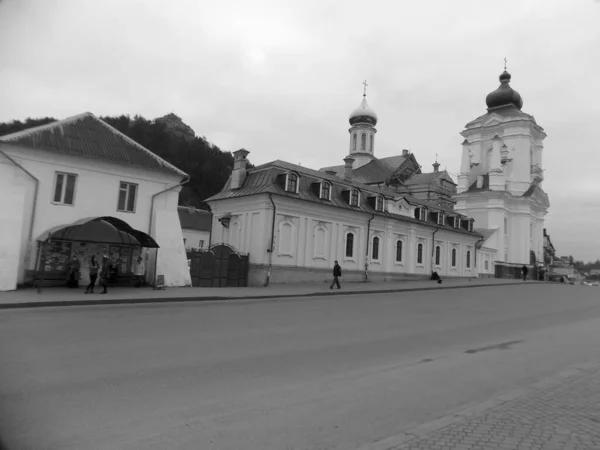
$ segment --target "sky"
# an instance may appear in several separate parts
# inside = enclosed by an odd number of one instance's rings
[[[246,147],[254,165],[280,159],[316,169],[342,163],[349,150],[348,115],[362,101],[363,81],[368,82],[367,99],[379,118],[375,147],[376,157],[393,156],[408,148],[427,172],[436,158],[455,177],[459,170],[463,138],[459,135],[466,123],[486,112],[485,96],[498,87],[506,56],[512,87],[524,97],[523,111],[532,114],[548,135],[544,143],[544,187],[552,204],[544,224],[559,255],[571,255],[584,261],[600,259],[600,242],[597,231],[600,220],[600,29],[600,0],[424,0],[418,1],[244,0],[0,0],[0,122],[47,116],[63,118],[87,111],[100,115],[139,114],[151,120],[173,111],[200,135],[227,152]]]

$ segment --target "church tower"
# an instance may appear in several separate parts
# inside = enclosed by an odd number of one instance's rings
[[[510,86],[511,77],[506,68],[499,78],[500,86],[486,97],[487,113],[468,123],[461,134],[464,138],[462,145],[462,154],[455,209],[474,218],[476,225],[487,238],[484,244],[488,247],[493,246],[496,250],[496,271],[498,275],[498,265],[504,267],[499,273],[510,272],[517,266],[543,261],[543,237],[544,219],[549,207],[548,197],[542,189],[543,175],[543,141],[546,135],[542,127],[537,124],[534,117],[522,111],[523,100],[520,94]]]
[[[374,157],[375,135],[377,131],[375,127],[378,119],[375,111],[368,106],[366,98],[366,89],[367,85],[365,80],[364,85],[363,99],[359,107],[352,111],[349,117],[351,128],[349,129],[350,137],[349,156],[354,157],[353,168],[354,170],[370,162]]]

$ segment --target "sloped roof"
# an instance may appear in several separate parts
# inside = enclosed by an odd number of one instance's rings
[[[403,198],[413,205],[425,205],[434,210],[447,210],[436,205],[431,205],[427,202],[406,196],[393,191],[342,179],[336,176],[283,161],[278,160],[262,165],[248,171],[243,185],[240,189],[230,190],[231,177],[219,193],[207,199],[206,202],[268,193],[339,208],[387,217],[435,228],[446,228],[450,231],[464,234],[475,235],[479,234],[461,229],[455,229],[448,225],[439,226],[432,220],[422,221],[415,218],[383,211],[375,211],[366,199],[368,194],[375,195],[380,194],[389,200]],[[282,177],[290,171],[298,173],[299,177],[298,193],[288,192],[285,188]],[[342,196],[342,192],[351,188],[358,188],[361,192],[361,203],[357,206],[350,206]],[[314,184],[325,180],[331,182],[331,200],[321,199],[314,188]]]
[[[212,222],[212,213],[209,211],[199,209],[191,207],[178,206],[178,213],[182,229],[188,229],[202,231],[210,231]]]
[[[485,240],[489,239],[498,229],[499,228],[475,228],[475,231],[479,233],[482,237]]]
[[[172,174],[183,177],[188,175],[89,112],[65,119],[0,137],[1,141],[57,153],[126,165],[148,170]]]
[[[408,156],[399,155],[381,158],[374,158],[368,163],[352,171],[352,177],[354,181],[364,184],[381,183],[388,179],[406,160]],[[334,171],[339,178],[344,178],[345,165],[325,167],[320,169],[321,172],[330,171]]]
[[[455,184],[454,182],[446,170],[443,171],[426,173],[415,174],[405,182],[405,185],[428,184],[434,181],[434,180],[443,178],[444,179]]]

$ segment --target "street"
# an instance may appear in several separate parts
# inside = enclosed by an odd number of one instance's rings
[[[8,449],[110,449],[295,450],[356,449],[446,415],[462,407],[533,382],[580,363],[600,358],[600,288],[551,284],[525,284],[521,285],[381,294],[302,298],[281,300],[216,302],[177,304],[65,307],[0,311],[0,437]]]

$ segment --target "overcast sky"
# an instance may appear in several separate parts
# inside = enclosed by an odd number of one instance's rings
[[[545,188],[552,204],[545,224],[559,254],[586,260],[600,258],[600,177],[600,2],[596,0],[423,0],[419,1],[239,0],[0,0],[0,122],[43,116],[62,118],[88,111],[98,115],[140,114],[151,119],[174,111],[200,135],[226,151],[247,148],[255,165],[279,158],[313,168],[341,164],[348,151],[348,114],[360,104],[364,78],[368,82],[368,101],[379,117],[375,147],[376,157],[396,155],[406,148],[414,152],[424,171],[429,171],[437,153],[440,164],[456,176],[460,165],[462,139],[459,133],[466,123],[485,112],[485,95],[498,87],[505,56],[514,87],[524,99],[523,111],[533,115],[547,133],[544,150]]]

